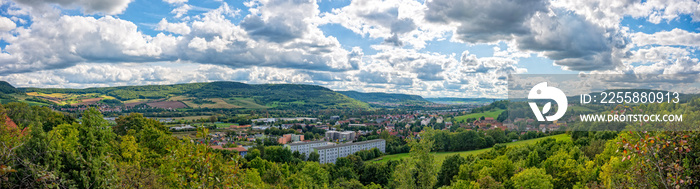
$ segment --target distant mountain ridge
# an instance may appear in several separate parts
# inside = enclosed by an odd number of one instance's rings
[[[424,98],[427,100],[434,103],[445,104],[486,104],[491,103],[495,101],[501,100],[503,99],[491,98],[465,98],[445,97],[441,97],[439,98]]]
[[[292,84],[249,84],[227,81],[218,81],[216,82],[162,85],[124,86],[77,89],[53,88],[21,88],[28,94],[39,96],[48,100],[57,101],[61,99],[40,95],[58,93],[62,94],[85,95],[90,96],[86,98],[116,99],[125,104],[131,104],[141,102],[165,101],[170,102],[182,102],[189,107],[230,108],[316,108],[320,109],[333,108],[369,108],[368,104],[348,97],[324,87],[314,85]],[[83,98],[77,101],[84,102]]]
[[[30,97],[46,100],[46,103],[87,105],[98,103],[123,104],[130,106],[142,103],[169,102],[180,102],[188,108],[249,108],[253,109],[272,108],[369,108],[371,104],[382,107],[387,106],[416,105],[429,105],[434,103],[418,95],[376,92],[366,93],[354,91],[335,91],[321,86],[301,84],[247,84],[239,82],[225,81],[180,84],[102,87],[95,87],[82,89],[60,88],[16,88],[4,81],[0,81],[0,91],[7,94],[16,93],[26,94]]]
[[[413,95],[392,93],[388,93],[376,92],[366,93],[354,91],[337,91],[337,92],[345,95],[351,98],[359,100],[364,102],[371,103],[389,103],[411,105],[429,104],[432,103],[422,97],[417,95]]]

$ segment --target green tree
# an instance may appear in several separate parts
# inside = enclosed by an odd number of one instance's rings
[[[318,162],[320,157],[320,155],[316,152],[315,151],[310,153],[308,158],[307,161]]]
[[[288,149],[281,146],[268,146],[270,147],[266,147],[263,155],[263,159],[274,162],[286,162],[288,163],[292,161],[293,157],[291,150]]]
[[[446,158],[443,162],[442,167],[439,173],[438,174],[438,181],[437,186],[441,186],[450,185],[453,178],[453,177],[459,173],[459,167],[467,162],[465,158],[458,154],[456,154]]]
[[[76,172],[72,172],[72,175],[76,180],[79,187],[84,188],[106,187],[117,182],[113,176],[115,170],[113,161],[110,156],[115,151],[111,142],[115,141],[116,137],[109,127],[107,126],[107,122],[103,119],[102,115],[96,108],[90,108],[83,113],[82,123],[78,128],[78,152],[80,153],[79,166],[82,168]]]
[[[197,144],[186,139],[184,142],[175,144],[169,147],[171,149],[163,158],[162,164],[159,168],[159,174],[163,176],[159,180],[169,188],[219,188],[228,187],[237,188],[241,179],[239,175],[243,175],[239,169],[238,160],[234,161],[225,161],[219,153],[213,153],[209,146]],[[276,180],[280,179],[280,175],[275,175]]]
[[[479,189],[479,185],[476,182],[472,181],[461,180],[457,180],[452,183],[453,184],[445,188],[449,189]]]
[[[526,161],[526,166],[529,167],[537,167],[539,165],[540,161],[539,155],[538,155],[537,151],[531,151],[528,155]]]
[[[418,142],[411,138],[407,138],[408,145],[412,147],[409,153],[409,158],[405,159],[402,163],[395,168],[402,171],[394,171],[394,182],[396,182],[398,188],[432,188],[437,182],[437,170],[434,164],[434,156],[429,152],[433,146],[433,142],[428,139],[423,139]]]
[[[256,149],[254,149],[250,150],[247,154],[246,152],[245,158],[246,160],[251,161],[256,158],[259,157],[261,157],[261,153],[260,150]]]
[[[552,177],[546,173],[544,169],[534,168],[530,168],[522,171],[514,175],[511,179],[513,182],[513,186],[518,189],[549,189],[553,188]]]
[[[15,165],[17,154],[17,149],[25,144],[25,140],[26,138],[20,129],[16,127],[12,127],[6,124],[6,114],[5,110],[1,104],[0,107],[0,188],[8,188],[13,187],[6,182],[10,179],[11,174],[17,172]]]
[[[31,108],[27,103],[21,102],[11,102],[4,105],[4,113],[9,117],[17,124],[20,129],[27,127],[37,122],[37,118]]]
[[[491,129],[486,131],[487,136],[491,136],[497,144],[498,143],[503,143],[508,141],[507,137],[506,136],[504,131],[500,129]]]
[[[242,177],[241,182],[238,182],[241,184],[242,188],[267,188],[268,186],[263,182],[257,169],[251,168],[253,169],[246,169],[243,176]]]
[[[332,188],[343,189],[353,189],[364,188],[364,187],[361,182],[355,179],[350,179],[340,178],[342,179],[337,179],[334,183],[334,187]]]
[[[569,188],[573,187],[574,184],[579,181],[579,171],[585,170],[583,166],[578,163],[567,151],[561,149],[553,155],[549,157],[540,164],[545,169],[547,173],[553,176],[553,185]]]
[[[477,184],[479,188],[498,189],[503,189],[505,188],[502,183],[497,181],[493,178],[490,176],[484,176],[476,181],[476,185]]]
[[[142,114],[138,113],[132,113],[126,116],[120,116],[115,120],[117,124],[112,128],[115,133],[119,135],[126,135],[129,130],[133,130],[137,133],[148,127],[153,127],[164,132],[169,133],[168,129],[164,126],[157,120],[145,118]]]
[[[291,188],[311,188],[314,186],[314,182],[312,178],[310,176],[303,174],[299,173],[295,173],[288,177],[284,185],[288,186]]]
[[[316,162],[306,162],[303,167],[301,171],[302,174],[308,176],[312,181],[314,185],[320,187],[327,186],[329,179],[330,176],[328,172],[320,166],[320,164]]]

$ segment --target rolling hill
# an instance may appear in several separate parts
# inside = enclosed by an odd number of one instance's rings
[[[5,81],[0,81],[0,93],[5,94],[22,94],[23,92],[23,91],[16,88],[7,82]]]
[[[417,95],[400,94],[375,92],[371,93],[365,93],[354,91],[339,91],[337,92],[347,96],[354,99],[372,104],[381,105],[421,105],[430,104],[432,103]]]
[[[368,104],[354,99],[321,86],[293,84],[248,84],[237,82],[219,81],[221,82],[197,83],[165,85],[127,86],[78,89],[52,88],[19,88],[29,96],[43,99],[61,105],[87,105],[99,103],[122,104],[128,106],[133,106],[144,104],[155,107],[176,109],[181,108],[239,108],[244,109],[287,108],[317,109],[340,108],[369,108]]]

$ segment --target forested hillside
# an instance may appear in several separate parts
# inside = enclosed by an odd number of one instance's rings
[[[338,92],[347,96],[351,98],[370,103],[392,103],[406,105],[419,105],[428,104],[432,102],[430,102],[417,95],[397,94],[376,92],[370,93],[365,93],[354,91],[338,91]]]
[[[60,103],[64,100],[60,95],[50,95],[54,94],[81,95],[88,95],[84,98],[116,99],[125,104],[152,101],[178,101],[189,105],[194,104],[215,104],[217,101],[225,105],[217,106],[211,106],[211,108],[248,108],[252,109],[265,108],[340,108],[368,108],[367,104],[348,97],[323,87],[312,85],[288,84],[268,84],[252,85],[236,82],[222,82],[197,83],[165,85],[128,86],[95,88],[77,89],[53,88],[23,88],[29,94]],[[84,102],[78,99],[77,103]]]
[[[5,81],[0,81],[0,93],[7,94],[19,94],[23,93],[23,91],[16,88],[7,82]]]

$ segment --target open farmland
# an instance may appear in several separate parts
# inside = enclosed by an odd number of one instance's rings
[[[99,93],[74,94],[66,93],[49,93],[33,92],[29,92],[25,95],[47,100],[60,105],[92,105],[103,99],[114,99],[114,97],[99,94]]]
[[[84,99],[80,100],[80,102],[73,104],[70,105],[93,105],[97,103],[99,101],[103,99],[104,98],[91,98],[87,99]]]
[[[227,103],[226,101],[221,98],[207,98],[205,99],[214,102],[212,103],[195,104],[192,100],[186,101],[182,101],[184,102],[191,107],[202,108],[229,108],[233,109],[237,108],[241,108],[243,107]]]
[[[140,104],[144,104],[146,102],[140,101],[142,102],[135,102],[125,103],[124,105],[127,107],[133,107]]]
[[[231,104],[243,107],[243,108],[256,109],[264,109],[269,107],[265,106],[255,103],[254,99],[252,98],[230,98],[224,100],[230,104]]]
[[[499,109],[498,110],[494,110],[480,113],[473,113],[465,115],[454,117],[454,121],[462,122],[465,121],[470,118],[474,118],[477,119],[483,116],[484,117],[490,117],[495,119],[505,110]]]
[[[162,108],[167,109],[172,109],[185,108],[188,106],[183,103],[179,101],[162,101],[158,102],[151,102],[145,103],[148,105],[152,107]]]

